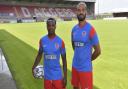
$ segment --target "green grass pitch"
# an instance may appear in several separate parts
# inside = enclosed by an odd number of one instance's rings
[[[92,21],[89,21],[95,28],[98,34],[100,41],[102,52],[101,56],[93,62],[94,68],[93,66],[94,84],[94,89],[128,89],[128,83],[127,85],[128,79],[128,22],[127,20],[117,21],[111,21],[96,20]],[[3,50],[8,64],[11,71],[16,82],[18,89],[42,89],[43,82],[42,80],[34,79],[31,72],[31,68],[37,54],[38,49],[39,39],[43,36],[47,34],[46,25],[45,23],[22,23],[20,24],[0,24],[0,46]],[[72,63],[73,51],[71,45],[71,38],[70,36],[72,27],[78,22],[74,21],[69,21],[67,22],[57,22],[57,26],[56,33],[64,40],[66,47],[67,54],[68,70],[68,78],[67,89],[72,89],[72,87],[70,83],[71,77],[71,67]]]

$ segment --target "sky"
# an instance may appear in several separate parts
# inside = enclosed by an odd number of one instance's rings
[[[127,9],[128,12],[128,0],[96,0],[95,9],[95,13],[98,14],[98,12],[101,13],[110,12],[115,9],[122,8],[120,9],[124,8]],[[99,1],[99,6],[98,4]]]

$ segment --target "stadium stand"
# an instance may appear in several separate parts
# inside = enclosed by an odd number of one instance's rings
[[[13,6],[1,5],[0,8],[0,17],[1,17],[0,19],[2,19],[2,21],[6,21],[5,19],[15,20],[18,19],[22,19],[24,22],[26,18],[27,21],[31,20],[32,22],[33,20],[40,21],[47,19],[49,17],[60,18],[64,20],[64,19],[71,20],[71,19],[76,17],[75,12],[74,14],[74,9],[72,8],[59,8],[61,7],[57,8],[51,8],[36,6],[37,7],[33,6]]]
[[[67,21],[71,20],[76,19],[76,10],[75,6],[78,2],[79,1],[74,1],[52,0],[53,1],[49,0],[43,0],[45,1],[39,0],[40,1],[32,0],[15,0],[17,1],[11,0],[2,0],[4,1],[0,2],[0,22],[2,23],[9,22],[13,23],[18,22],[33,22],[38,21],[36,22],[42,21],[46,21],[48,17],[53,17],[57,19]],[[89,2],[90,1],[88,0],[88,3],[87,1],[86,3],[88,8],[87,13],[88,11],[87,18],[92,19],[94,18],[94,3],[95,3],[94,0],[93,1],[93,2]]]

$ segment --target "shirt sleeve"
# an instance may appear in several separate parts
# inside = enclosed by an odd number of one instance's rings
[[[90,36],[91,44],[93,45],[97,45],[99,42],[98,36],[93,26],[90,31]]]
[[[61,53],[62,55],[66,53],[65,45],[63,40],[62,39],[61,51]]]
[[[43,52],[42,46],[42,42],[40,38],[39,45],[39,53]]]

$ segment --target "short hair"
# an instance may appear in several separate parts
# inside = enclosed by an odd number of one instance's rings
[[[85,2],[81,2],[77,4],[77,9],[80,5],[84,5],[84,6],[86,10],[87,6]]]
[[[55,24],[56,24],[56,20],[53,18],[48,18],[47,20],[47,24],[50,22],[54,23]]]

